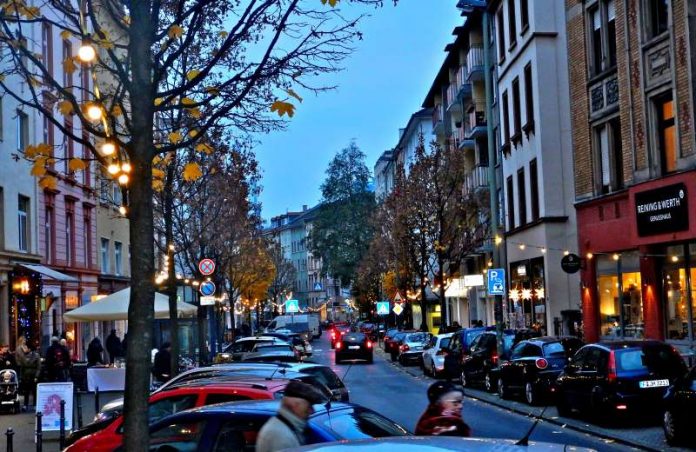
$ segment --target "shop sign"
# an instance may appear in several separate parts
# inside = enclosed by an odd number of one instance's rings
[[[575,273],[580,270],[582,262],[579,256],[571,253],[565,256],[561,260],[561,267],[564,272],[571,274]]]
[[[471,274],[469,275],[464,275],[464,287],[477,287],[484,286],[484,281],[483,274]]]
[[[78,307],[79,307],[79,300],[78,295],[76,291],[66,291],[65,300],[65,309],[74,309]]]
[[[642,237],[646,236],[686,230],[689,228],[688,213],[688,201],[686,188],[683,182],[635,194],[636,212],[638,235]]]

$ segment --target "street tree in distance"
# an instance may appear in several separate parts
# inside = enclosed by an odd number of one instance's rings
[[[283,302],[284,295],[292,292],[297,273],[295,267],[292,262],[286,259],[283,252],[281,244],[274,240],[269,245],[268,254],[275,270],[273,279],[268,289],[268,295],[274,306],[273,312],[276,312],[279,301]]]
[[[354,281],[357,267],[368,248],[373,236],[370,217],[375,207],[374,193],[370,189],[371,174],[365,162],[365,154],[360,150],[355,142],[351,142],[349,146],[337,153],[330,163],[326,173],[326,178],[321,186],[322,198],[310,236],[310,246],[313,253],[322,258],[325,272],[345,287]]]

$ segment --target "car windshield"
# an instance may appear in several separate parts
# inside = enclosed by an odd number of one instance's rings
[[[481,333],[482,335],[483,330],[475,330],[471,331],[466,332],[466,344],[470,345],[476,337],[478,337]]]
[[[406,342],[410,342],[421,343],[426,342],[428,338],[425,333],[416,333],[414,334],[409,334],[406,339]]]
[[[685,365],[678,353],[668,346],[660,347],[648,347],[619,350],[615,350],[615,360],[617,371],[621,372],[637,374],[648,374],[654,372],[671,377],[677,377],[682,376],[685,372]]]
[[[290,351],[290,347],[287,345],[274,345],[258,344],[255,349],[255,350],[259,352],[284,351]]]
[[[449,338],[442,338],[440,341],[440,348],[444,348],[448,347],[450,342],[451,338],[447,337]]]
[[[392,421],[374,412],[365,410],[342,410],[342,411],[328,415],[322,412],[312,418],[312,422],[316,422],[338,434],[343,439],[347,439],[376,438],[394,436],[403,436],[408,435],[408,431]]]
[[[544,356],[548,358],[565,358],[565,350],[561,342],[551,342],[553,343],[544,344],[543,348],[544,352]]]
[[[299,333],[309,331],[309,328],[308,323],[304,322],[299,322],[295,323],[290,323],[285,325],[284,328],[292,332]]]
[[[353,339],[359,341],[363,341],[367,338],[364,334],[360,333],[349,333],[351,334],[347,334],[344,336],[344,340],[351,340]]]

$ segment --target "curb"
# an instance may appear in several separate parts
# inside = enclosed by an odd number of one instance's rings
[[[656,448],[640,443],[621,438],[588,428],[583,428],[582,426],[574,424],[573,419],[569,419],[565,422],[559,418],[548,417],[524,411],[497,400],[493,400],[479,396],[472,392],[471,389],[467,390],[463,388],[464,394],[467,398],[471,399],[501,408],[516,414],[525,416],[531,419],[538,419],[565,428],[571,429],[578,432],[592,435],[599,438],[612,441],[617,444],[628,446],[645,451],[658,452],[665,450],[661,448]],[[383,350],[379,349],[379,353],[384,357],[387,363],[407,374],[413,377],[421,379],[423,375],[408,367],[404,367],[390,360]]]

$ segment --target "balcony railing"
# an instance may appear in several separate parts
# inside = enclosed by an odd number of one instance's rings
[[[442,121],[444,117],[444,109],[443,104],[440,103],[436,104],[433,110],[432,116],[432,120],[433,126],[434,127],[438,126]]]
[[[470,173],[466,175],[464,182],[464,194],[470,194],[482,188],[488,188],[488,167],[480,166],[476,166]]]
[[[447,108],[449,109],[457,100],[457,93],[458,95],[459,85],[455,82],[454,82],[449,85],[447,92]]]
[[[475,71],[479,71],[483,69],[483,44],[474,44],[471,45],[467,54],[467,78],[470,78]]]
[[[464,118],[464,122],[465,136],[470,138],[473,133],[475,132],[477,127],[486,127],[486,122],[485,111],[482,110],[482,107],[477,106],[466,114]]]

